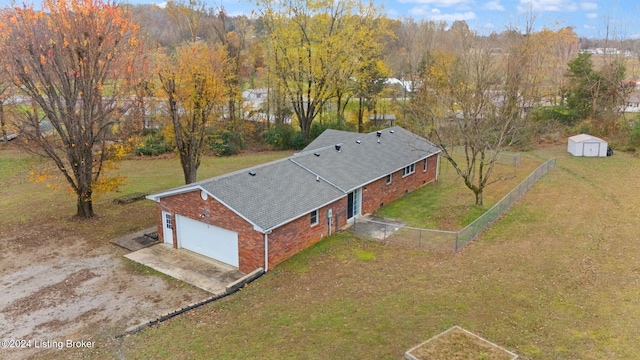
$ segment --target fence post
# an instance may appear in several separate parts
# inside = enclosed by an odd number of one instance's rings
[[[459,236],[459,232],[456,232],[455,245],[455,251],[457,254],[458,250],[458,246]]]

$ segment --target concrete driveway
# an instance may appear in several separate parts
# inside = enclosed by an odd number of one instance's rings
[[[219,295],[225,293],[227,286],[235,282],[246,275],[233,267],[185,249],[174,249],[170,244],[159,243],[125,255],[128,259],[142,264],[160,272],[209,292],[215,295]]]

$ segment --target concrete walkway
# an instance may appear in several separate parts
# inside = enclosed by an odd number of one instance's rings
[[[202,289],[216,295],[223,294],[226,290],[227,286],[246,275],[233,267],[184,249],[175,249],[169,244],[160,243],[125,255],[125,257],[133,261],[140,263],[153,269]]]

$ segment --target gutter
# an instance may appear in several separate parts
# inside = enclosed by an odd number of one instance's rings
[[[268,272],[269,268],[268,257],[268,236],[272,231],[270,230],[268,230],[264,232],[264,271],[265,273]]]

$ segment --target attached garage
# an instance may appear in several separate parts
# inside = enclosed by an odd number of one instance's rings
[[[188,218],[180,215],[176,215],[176,229],[179,248],[183,248],[203,255],[230,265],[235,267],[239,267],[238,237],[238,233],[225,229]]]
[[[585,134],[581,134],[573,136],[568,139],[568,152],[575,156],[596,157],[607,157],[607,152],[608,146],[607,142],[597,137]]]

